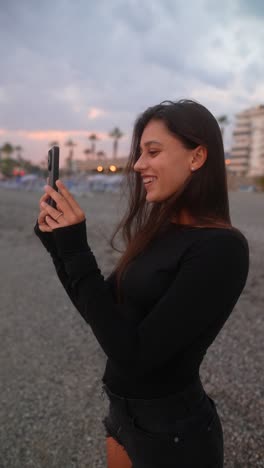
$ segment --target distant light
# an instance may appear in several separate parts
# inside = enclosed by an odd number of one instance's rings
[[[226,162],[225,160],[226,165],[228,165],[232,162],[231,161],[230,159],[226,159]]]
[[[102,172],[104,170],[103,166],[98,166],[97,169],[98,172]]]
[[[115,165],[111,165],[109,168],[111,172],[115,172],[117,169]]]

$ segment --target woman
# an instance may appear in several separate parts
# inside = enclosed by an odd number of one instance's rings
[[[177,102],[167,101],[147,109],[136,121],[126,173],[130,196],[127,213],[116,229],[111,242],[121,227],[126,249],[108,279],[103,277],[87,240],[85,214],[61,181],[57,182],[59,193],[47,186],[40,202],[40,211],[35,231],[51,255],[59,278],[75,307],[91,327],[107,358],[102,387],[109,400],[109,411],[104,420],[106,430],[108,468],[167,468],[222,468],[224,463],[224,446],[222,425],[214,401],[204,390],[199,375],[199,369],[204,356],[231,313],[245,286],[249,268],[249,251],[247,239],[230,222],[225,162],[222,138],[217,121],[205,107],[191,100],[181,100]],[[45,203],[49,195],[57,202],[57,210]]]

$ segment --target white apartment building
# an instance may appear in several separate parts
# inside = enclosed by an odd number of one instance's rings
[[[237,175],[256,176],[264,175],[264,105],[259,105],[259,106],[248,109],[237,114],[235,128],[233,132],[232,145],[230,156],[230,163],[228,169]]]

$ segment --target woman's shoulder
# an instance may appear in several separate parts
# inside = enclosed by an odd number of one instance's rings
[[[212,230],[210,234],[210,229],[207,231],[210,236],[218,240],[219,238],[219,244],[221,241],[220,239],[230,239],[230,243],[234,244],[234,240],[235,240],[237,244],[241,244],[247,247],[248,250],[248,246],[249,247],[247,238],[243,232],[237,228],[233,226],[229,226],[231,227],[215,228],[211,228]]]
[[[243,232],[236,228],[211,228],[200,230],[197,234],[197,231],[192,233],[192,239],[190,247],[190,251],[195,252],[200,252],[204,255],[209,257],[215,254],[219,257],[223,256],[224,257],[228,256],[231,258],[239,258],[249,260],[249,244],[247,239]]]
[[[195,236],[201,239],[211,237],[219,238],[224,237],[236,238],[248,245],[248,241],[244,233],[233,225],[221,225],[223,226],[215,225],[205,225],[201,226],[197,225],[184,225],[175,223],[171,223],[170,230],[179,232],[183,235],[190,234],[191,237]]]

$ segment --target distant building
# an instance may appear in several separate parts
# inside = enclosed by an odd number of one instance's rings
[[[103,168],[103,172],[109,172],[109,170],[110,166],[114,166],[116,167],[118,171],[123,171],[127,163],[128,159],[127,157],[122,157],[114,159],[112,158],[107,158],[103,159],[99,158],[98,159],[76,160],[73,161],[73,168],[74,172],[88,173],[96,171],[99,167]]]
[[[235,127],[233,132],[232,147],[229,155],[230,161],[228,168],[229,171],[237,175],[250,177],[264,175],[264,105],[259,105],[259,106],[248,109],[237,114]]]

